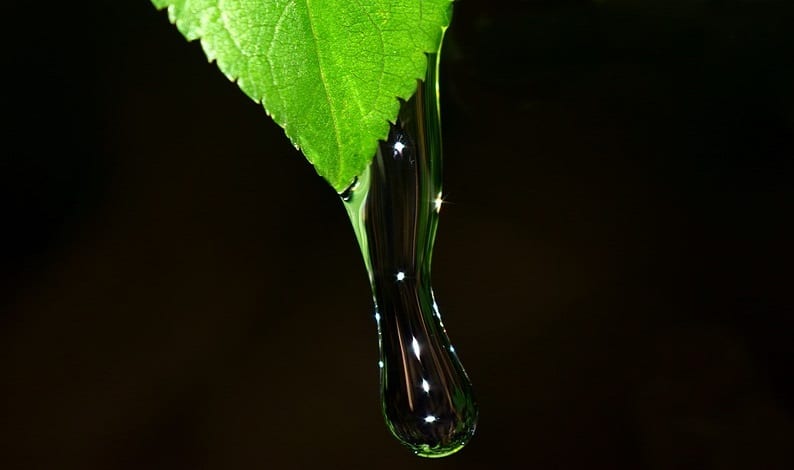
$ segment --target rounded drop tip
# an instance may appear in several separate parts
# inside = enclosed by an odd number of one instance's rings
[[[479,413],[475,402],[469,401],[464,408],[458,410],[457,416],[446,418],[432,414],[421,416],[414,415],[415,419],[404,423],[388,422],[391,432],[402,444],[410,449],[415,455],[425,458],[442,458],[453,454],[459,451],[469,443],[475,433]]]
[[[448,442],[436,444],[435,445],[426,443],[420,444],[403,443],[412,450],[415,455],[425,458],[441,458],[449,456],[456,453],[465,447],[469,443],[475,432],[475,427],[472,426],[471,428],[456,438]]]

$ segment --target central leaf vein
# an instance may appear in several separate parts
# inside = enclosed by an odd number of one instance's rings
[[[307,11],[309,27],[310,26],[319,68],[318,72],[321,80],[329,108],[337,146],[337,153],[341,158],[342,148],[342,144],[339,126],[331,93],[325,74],[325,70],[322,56],[320,52],[320,41],[315,26],[315,20],[312,14],[311,0],[305,0]]]

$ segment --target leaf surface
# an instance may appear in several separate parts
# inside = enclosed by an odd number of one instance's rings
[[[366,167],[376,150],[378,140],[387,138],[389,122],[395,122],[399,108],[399,98],[408,100],[415,90],[417,79],[423,78],[427,67],[426,53],[435,53],[439,49],[444,29],[450,22],[452,0],[151,0],[157,8],[167,8],[170,20],[188,40],[199,40],[209,60],[215,61],[222,72],[254,100],[263,104],[267,112],[328,182],[338,191],[345,189]]]

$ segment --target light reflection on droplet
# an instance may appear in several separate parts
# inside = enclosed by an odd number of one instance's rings
[[[378,361],[378,367],[382,369],[384,366],[384,362],[382,361]]]
[[[429,392],[430,388],[430,386],[426,379],[423,379],[422,382],[422,388],[425,392]]]
[[[402,156],[402,153],[405,148],[406,147],[404,143],[398,141],[398,142],[395,143],[393,147],[395,152],[395,155],[399,155]]]
[[[405,278],[405,273],[401,271],[396,274],[396,280],[399,281],[403,281]]]
[[[437,318],[441,319],[441,317],[440,310],[435,298],[434,294],[431,291],[432,307],[434,312]]]
[[[379,323],[381,319],[381,318],[380,314],[376,312],[374,316],[375,320]]]
[[[420,346],[418,341],[414,336],[412,339],[412,347],[414,354],[417,358],[418,359],[420,359]]]
[[[429,415],[425,417],[424,420],[427,423],[432,423],[438,420],[437,416]]]
[[[434,201],[434,207],[436,212],[439,213],[441,209],[441,207],[443,203],[442,195],[443,194],[439,193]]]

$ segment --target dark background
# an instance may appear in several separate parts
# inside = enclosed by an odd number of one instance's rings
[[[389,436],[378,411],[375,325],[365,270],[341,203],[262,111],[233,85],[146,0],[4,5],[0,190],[0,467],[11,469],[494,468],[763,469],[794,468],[794,421],[791,215],[794,208],[794,9],[789,1],[735,0],[459,1],[445,48],[442,74],[446,197],[434,260],[434,284],[447,327],[475,384],[481,408],[479,433],[463,452],[442,461],[418,460]]]

